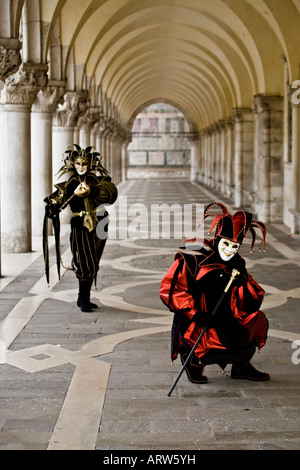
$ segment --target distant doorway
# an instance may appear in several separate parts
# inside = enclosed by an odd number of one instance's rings
[[[190,163],[191,145],[189,139],[190,135],[190,127],[188,122],[183,113],[171,105],[164,103],[157,103],[149,106],[144,109],[137,115],[132,128],[132,142],[128,145],[127,160],[127,179],[155,178],[164,178],[189,179],[190,175]]]

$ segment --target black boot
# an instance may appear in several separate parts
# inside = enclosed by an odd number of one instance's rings
[[[236,379],[244,379],[254,381],[265,381],[270,379],[270,375],[267,373],[259,371],[249,362],[243,366],[235,365],[233,363],[231,373],[231,378]]]
[[[192,356],[192,357],[187,365],[185,369],[188,378],[190,382],[199,384],[208,382],[208,378],[206,376],[202,375],[205,366],[204,365],[199,363],[198,359],[194,356]],[[181,359],[182,365],[183,365],[188,356],[188,353],[183,353],[185,354],[181,354]]]
[[[88,279],[81,279],[83,278],[79,279],[79,290],[77,302],[77,306],[81,308],[81,311],[86,312],[91,312],[93,308],[98,308],[98,306],[90,301],[90,294],[92,282],[92,280]]]
[[[223,361],[225,362],[217,362],[217,364],[222,370],[224,372],[227,365],[227,362]]]

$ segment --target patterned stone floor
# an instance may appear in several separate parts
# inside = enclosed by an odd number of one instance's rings
[[[249,241],[242,245],[242,255],[246,258],[248,270],[266,291],[263,309],[269,318],[270,328],[267,344],[253,360],[254,365],[271,373],[271,381],[263,383],[233,380],[213,366],[205,368],[210,380],[207,385],[192,385],[183,374],[170,398],[167,394],[180,369],[179,360],[170,366],[170,330],[172,317],[160,300],[158,291],[161,279],[172,262],[174,254],[194,226],[190,218],[191,213],[196,218],[203,205],[213,201],[224,201],[230,209],[230,202],[209,189],[187,181],[139,181],[122,182],[118,204],[111,208],[110,238],[107,243],[97,284],[91,296],[101,307],[91,313],[83,313],[76,307],[77,287],[74,275],[69,269],[64,270],[61,283],[57,282],[53,246],[50,251],[52,264],[49,288],[45,283],[39,239],[34,253],[21,255],[3,255],[2,263],[5,276],[0,281],[0,450],[7,450],[150,450],[196,451],[201,450],[295,450],[300,446],[299,408],[300,368],[300,237],[290,235],[283,225],[269,225],[266,253],[249,254]],[[67,225],[61,237],[63,266],[70,266]],[[175,222],[169,230],[169,208],[175,212]],[[162,213],[161,220],[156,219],[159,209]]]

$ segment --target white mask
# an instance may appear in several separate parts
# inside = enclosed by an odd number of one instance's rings
[[[84,175],[88,170],[89,166],[89,162],[80,158],[78,158],[75,162],[74,166],[77,172],[80,176]]]
[[[240,247],[240,243],[234,242],[231,241],[225,238],[221,238],[219,242],[218,247],[219,254],[222,260],[225,261],[229,261],[238,251]]]

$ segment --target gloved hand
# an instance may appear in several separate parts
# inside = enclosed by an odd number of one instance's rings
[[[245,265],[245,261],[241,258],[237,258],[235,261],[234,265],[231,267],[236,269],[239,271],[239,275],[235,278],[233,285],[239,287],[247,283],[248,275]]]
[[[82,197],[87,196],[90,192],[90,187],[84,182],[83,182],[79,184],[74,191],[74,192],[77,196]]]

